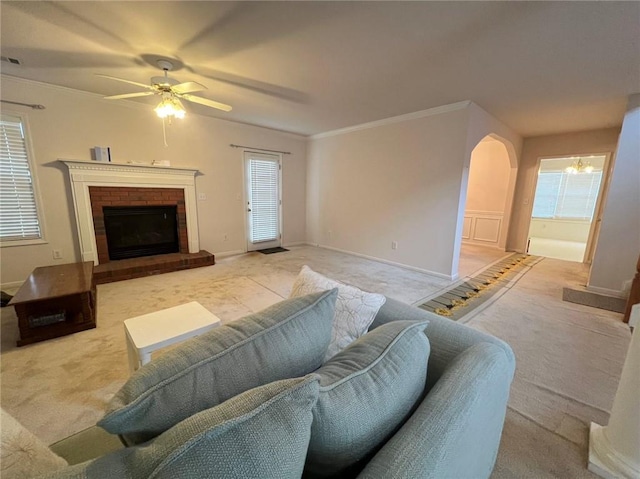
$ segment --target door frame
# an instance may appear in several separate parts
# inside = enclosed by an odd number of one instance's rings
[[[600,189],[594,210],[594,216],[590,226],[589,234],[584,256],[583,263],[591,264],[592,262],[599,235],[604,209],[605,199],[608,193],[613,165],[612,158],[612,152],[600,153],[605,155],[605,161],[603,169],[604,174],[601,182]]]
[[[529,226],[526,238],[525,252],[528,252],[532,217],[541,161],[545,159],[564,159],[591,156],[604,156],[605,158],[603,169],[603,174],[592,220],[590,226],[582,263],[590,264],[592,260],[599,233],[599,228],[603,212],[606,195],[608,192],[611,174],[611,169],[613,164],[611,160],[612,152],[599,152],[595,153],[589,152],[587,153],[581,153],[554,155],[547,155],[538,157],[536,164],[536,172],[533,181],[532,197],[529,206],[529,211],[528,216]]]
[[[278,153],[268,152],[257,149],[242,149],[242,171],[243,193],[243,204],[242,204],[244,231],[244,252],[255,251],[249,249],[250,237],[249,224],[247,210],[249,203],[249,190],[247,164],[249,154],[255,154],[276,159],[279,167],[278,172],[278,200],[279,204],[278,211],[278,246],[282,246],[283,233],[282,192],[282,154]]]

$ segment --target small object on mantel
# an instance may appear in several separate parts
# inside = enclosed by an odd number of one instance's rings
[[[96,146],[92,150],[93,161],[104,162],[111,162],[111,154],[110,147],[101,147]]]
[[[170,165],[170,160],[153,160],[152,165],[157,166],[162,166],[169,167]]]

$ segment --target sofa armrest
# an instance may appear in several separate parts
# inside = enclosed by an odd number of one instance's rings
[[[425,332],[430,342],[431,348],[427,380],[427,391],[431,388],[439,379],[447,368],[456,357],[474,345],[480,343],[490,343],[503,350],[507,359],[511,364],[512,368],[515,368],[515,357],[509,345],[499,339],[464,325],[391,298],[387,298],[386,302],[380,309],[374,320],[370,329],[374,329],[379,326],[395,320],[430,320]]]
[[[385,445],[367,465],[358,478],[363,479],[455,478],[488,478],[495,463],[505,416],[510,386],[514,371],[514,362],[502,347],[488,342],[481,342],[470,347],[450,363],[439,380],[407,422]]]

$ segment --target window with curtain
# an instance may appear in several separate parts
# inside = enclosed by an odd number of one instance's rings
[[[0,241],[4,243],[23,240],[36,240],[42,238],[42,234],[35,197],[34,185],[25,138],[25,129],[22,119],[17,116],[2,114],[0,118]]]
[[[603,171],[583,172],[575,174],[553,171],[541,171],[538,176],[538,181],[533,208],[533,218],[540,218],[565,219],[591,220],[593,216],[599,191]]]

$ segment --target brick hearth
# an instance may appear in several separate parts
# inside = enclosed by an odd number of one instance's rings
[[[110,262],[109,258],[103,211],[103,206],[139,206],[143,205],[166,206],[177,206],[178,219],[179,247],[180,253],[186,254],[189,252],[186,217],[184,190],[177,188],[159,188],[90,186],[89,190],[95,233],[98,260],[101,265]]]

